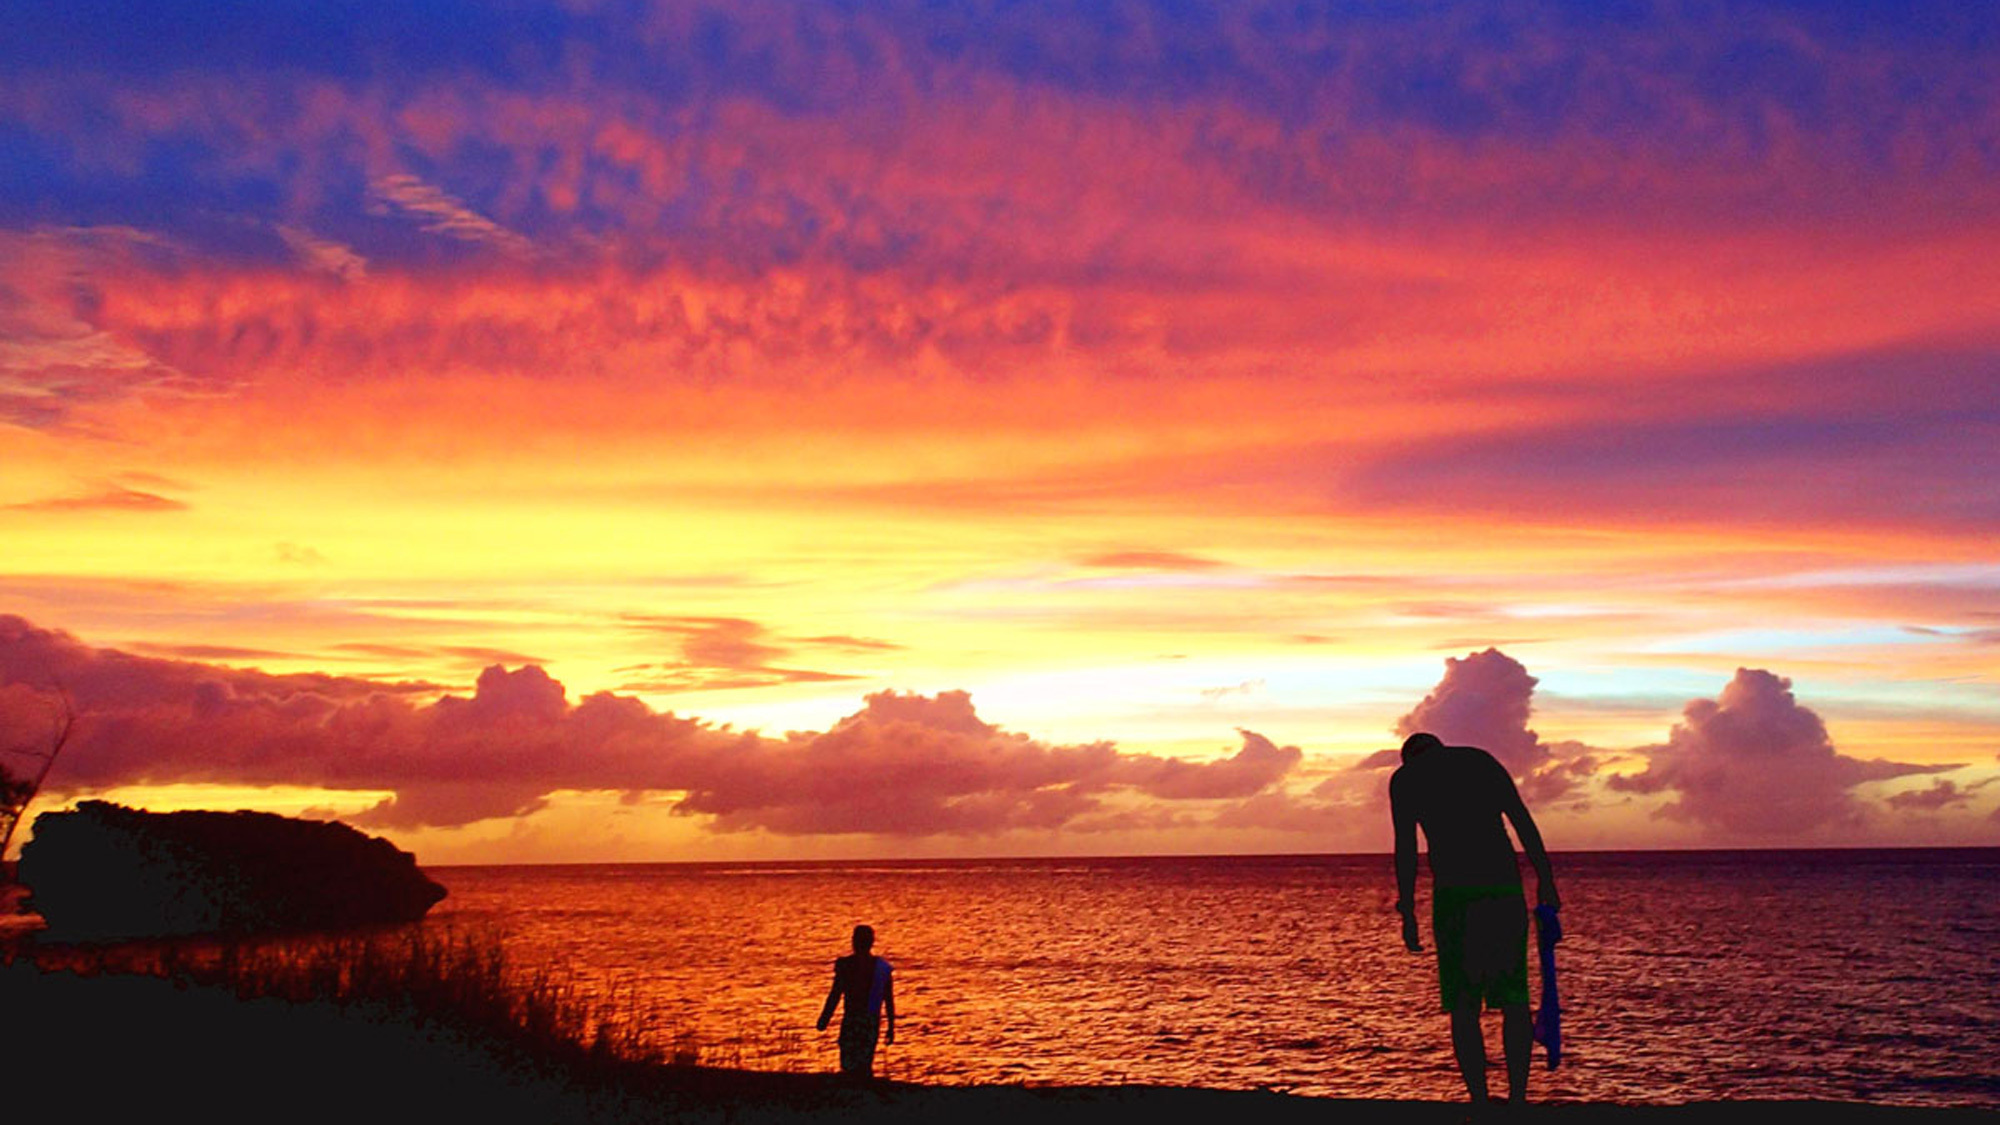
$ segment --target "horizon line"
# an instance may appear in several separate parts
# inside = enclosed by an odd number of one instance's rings
[[[1110,853],[1090,855],[1003,855],[985,856],[805,858],[794,859],[525,861],[506,863],[418,863],[425,868],[446,869],[537,867],[551,868],[668,866],[679,867],[835,867],[859,864],[895,866],[940,865],[968,865],[988,863],[1101,863],[1127,861],[1392,859],[1393,851],[1374,852]],[[1670,855],[1729,855],[1848,852],[1959,853],[2000,852],[2000,844],[1918,845],[1865,845],[1593,848],[1589,849],[1549,849],[1550,856],[1593,857],[1649,854]]]

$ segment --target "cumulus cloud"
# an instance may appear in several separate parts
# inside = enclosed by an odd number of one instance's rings
[[[1380,845],[1387,839],[1385,769],[1396,761],[1391,749],[1325,776],[1303,794],[1286,788],[1305,755],[1249,729],[1233,750],[1203,761],[1129,752],[1108,741],[1056,744],[987,721],[966,692],[868,694],[859,709],[825,730],[766,735],[658,711],[632,696],[600,691],[576,701],[539,665],[487,666],[467,695],[424,682],[389,682],[321,673],[285,675],[95,647],[16,617],[0,616],[0,735],[29,742],[48,727],[57,690],[73,698],[81,720],[51,784],[69,792],[137,783],[293,784],[395,793],[356,821],[377,828],[455,825],[534,813],[561,790],[613,791],[660,800],[714,831],[915,836],[1038,830],[1089,831],[1191,826],[1304,833],[1341,848]],[[1855,758],[1836,752],[1819,717],[1794,699],[1787,679],[1742,668],[1715,700],[1690,701],[1665,744],[1643,749],[1645,769],[1606,779],[1612,790],[1669,797],[1659,815],[1693,823],[1720,840],[1796,841],[1862,823],[1859,784],[1958,768]],[[1569,743],[1544,744],[1528,727],[1533,679],[1511,658],[1491,649],[1448,662],[1442,680],[1396,727],[1431,729],[1451,741],[1503,748],[1534,765],[1520,777],[1523,794],[1536,807],[1587,787],[1610,754]],[[1976,787],[1944,780],[1885,799],[1888,808],[1920,814],[1962,807]],[[758,667],[761,642],[724,631],[711,655]],[[188,656],[251,656],[254,651],[159,645],[149,650]]]
[[[1595,776],[1602,762],[1602,756],[1580,743],[1566,742],[1557,744],[1552,748],[1557,756],[1535,772],[1519,782],[1519,790],[1524,800],[1532,807],[1544,802],[1551,802],[1572,796]]]
[[[1544,743],[1528,725],[1536,680],[1518,661],[1490,647],[1460,658],[1448,658],[1440,682],[1393,725],[1398,738],[1426,730],[1450,744],[1479,746],[1493,753],[1516,778],[1530,806],[1571,796],[1589,783],[1601,763],[1601,755],[1576,742]],[[1387,846],[1388,834],[1387,772],[1401,763],[1399,748],[1381,748],[1326,776],[1301,795],[1274,788],[1256,792],[1221,811],[1215,819],[1216,826],[1307,833],[1343,847]]]
[[[1664,745],[1647,749],[1648,767],[1638,774],[1610,776],[1611,788],[1641,794],[1667,793],[1674,798],[1659,811],[1664,816],[1694,823],[1714,835],[1747,840],[1793,839],[1828,830],[1851,829],[1859,824],[1863,809],[1852,790],[1861,783],[1959,768],[1954,765],[1925,765],[1851,757],[1837,752],[1819,715],[1795,700],[1790,680],[1763,670],[1739,668],[1717,698],[1690,701]]]
[[[1262,792],[1218,811],[1211,823],[1218,828],[1268,830],[1310,835],[1322,841],[1336,841],[1345,846],[1364,847],[1385,845],[1390,838],[1386,800],[1379,802],[1380,809],[1371,807],[1371,802],[1326,800],[1320,792],[1304,799],[1281,791]]]
[[[1172,799],[1247,797],[1264,791],[1288,773],[1303,757],[1298,746],[1279,746],[1257,732],[1239,729],[1244,744],[1232,757],[1199,764],[1184,760],[1149,756],[1127,756],[1118,772],[1119,779],[1153,796]]]
[[[1493,647],[1458,658],[1447,658],[1444,676],[1424,700],[1398,720],[1394,730],[1399,738],[1425,730],[1449,744],[1472,745],[1488,750],[1516,778],[1524,798],[1531,802],[1556,800],[1567,796],[1591,779],[1600,759],[1580,743],[1547,744],[1529,726],[1536,680],[1518,661]],[[1365,768],[1392,766],[1401,759],[1393,752],[1381,752],[1360,764]]]
[[[1448,744],[1475,745],[1487,750],[1516,776],[1527,774],[1550,754],[1534,730],[1527,728],[1533,689],[1538,681],[1517,661],[1492,647],[1462,658],[1447,658],[1445,675],[1423,701],[1398,720],[1394,729],[1399,738],[1427,730]]]
[[[825,730],[772,737],[654,711],[636,698],[602,691],[571,703],[562,685],[537,666],[486,668],[468,697],[326,674],[287,676],[98,649],[15,617],[0,617],[0,676],[11,729],[45,721],[45,695],[59,686],[75,699],[82,721],[53,783],[72,790],[141,782],[289,783],[396,793],[356,820],[378,828],[461,824],[534,812],[558,789],[678,793],[675,809],[721,831],[757,829],[786,834],[865,833],[906,836],[1061,828],[1088,814],[1116,816],[1106,800],[1120,794],[1173,802],[1249,797],[1280,783],[1302,754],[1247,730],[1234,754],[1203,763],[1124,752],[1109,742],[1055,745],[986,722],[965,692],[869,694],[861,709]]]
[[[1091,792],[1108,784],[1120,755],[1109,743],[1052,747],[979,719],[966,692],[945,692],[932,696],[883,692],[868,696],[862,709],[819,734],[794,734],[782,747],[764,743],[707,762],[682,803],[681,811],[714,814],[718,829],[764,828],[781,833],[863,832],[920,835],[942,832],[993,832],[1011,828],[1055,828],[1099,805]]]
[[[967,692],[947,691],[931,696],[885,692],[868,695],[864,708],[820,734],[792,735],[782,750],[767,747],[715,761],[682,803],[682,811],[714,813],[718,829],[758,827],[785,833],[870,832],[919,835],[940,832],[995,832],[1011,828],[1055,829],[1103,808],[1099,796],[1119,788],[1166,800],[1214,799],[1252,794],[1277,782],[1302,756],[1297,747],[1278,747],[1255,733],[1243,731],[1243,747],[1232,757],[1201,763],[1121,752],[1109,742],[1053,746],[987,723],[977,715]]]
[[[1793,697],[1790,681],[1763,670],[1740,669],[1718,698],[1690,700],[1665,744],[1614,751],[1570,741],[1544,742],[1529,726],[1535,680],[1516,660],[1489,649],[1449,661],[1440,683],[1395,725],[1398,736],[1428,729],[1450,743],[1483,746],[1510,768],[1529,807],[1539,810],[1563,799],[1579,810],[1601,784],[1617,792],[1668,797],[1657,815],[1694,824],[1714,839],[1752,843],[1788,842],[1864,826],[1869,807],[1855,791],[1862,784],[1961,768],[1852,757],[1836,751],[1820,717]],[[1302,795],[1270,789],[1232,806],[1215,819],[1218,825],[1267,828],[1379,845],[1387,824],[1386,773],[1401,762],[1398,750],[1385,747],[1324,778]],[[1967,805],[1973,792],[1994,780],[1965,785],[1939,778],[1928,788],[1888,795],[1882,804],[1901,812],[1939,812]],[[1639,756],[1647,763],[1637,774],[1605,774],[1607,761]]]

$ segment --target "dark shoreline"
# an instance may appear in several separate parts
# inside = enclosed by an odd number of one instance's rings
[[[187,1109],[211,1122],[269,1120],[553,1122],[694,1121],[795,1123],[952,1121],[1090,1125],[1116,1119],[1380,1125],[1457,1125],[1467,1108],[1456,1103],[1320,1098],[1269,1092],[1160,1087],[929,1086],[887,1082],[856,1088],[832,1075],[769,1073],[581,1059],[554,1060],[437,1025],[326,1004],[238,998],[227,991],[144,976],[44,970],[24,957],[0,968],[0,1053],[9,1074],[7,1106],[93,1120]],[[2000,1109],[1915,1107],[1796,1101],[1728,1101],[1671,1105],[1545,1104],[1525,1116],[1559,1125],[1766,1124],[1774,1115],[1807,1112],[1812,1122],[1926,1125],[2000,1121]]]

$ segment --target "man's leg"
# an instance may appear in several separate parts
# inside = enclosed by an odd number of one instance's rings
[[[1527,1088],[1532,1052],[1532,1022],[1528,1005],[1511,1003],[1503,1006],[1503,1041],[1507,1067],[1510,1103],[1515,1106],[1525,1105],[1527,1099]]]
[[[1486,1077],[1486,1057],[1480,1021],[1481,1008],[1477,996],[1472,996],[1469,1004],[1462,1001],[1453,1008],[1450,1015],[1452,1043],[1457,1062],[1471,1101],[1475,1107],[1484,1107],[1488,1100]]]
[[[873,1067],[879,1039],[879,1023],[871,1019],[857,1048],[858,1060],[857,1072],[860,1077],[873,1079]]]
[[[1480,1004],[1500,1008],[1503,1014],[1502,1040],[1507,1064],[1510,1102],[1518,1105],[1525,1097],[1533,1032],[1527,1006],[1526,971],[1526,909],[1519,888],[1496,888],[1468,903],[1463,951],[1466,984],[1471,998],[1471,1019],[1476,1029]]]
[[[864,1016],[842,1020],[839,1038],[841,1068],[844,1074],[856,1079],[871,1078],[879,1025],[878,1021]]]
[[[853,1076],[857,1065],[856,1042],[852,1027],[847,1021],[843,1021],[837,1039],[839,1050],[839,1067],[843,1075]]]

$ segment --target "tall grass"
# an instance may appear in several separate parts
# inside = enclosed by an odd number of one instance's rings
[[[733,1033],[706,1038],[679,1023],[633,981],[598,980],[556,964],[516,964],[497,929],[421,925],[348,934],[188,939],[108,945],[45,946],[30,955],[45,969],[68,969],[84,973],[142,973],[193,985],[225,989],[244,999],[275,998],[297,1003],[324,1003],[370,1016],[448,1028],[555,1062],[640,1064],[776,1071],[799,1071],[809,1057],[803,1032],[773,1019],[754,1024],[740,1020]]]
[[[381,1018],[449,1028],[558,1062],[604,1062],[683,1065],[731,1065],[772,1052],[746,1052],[738,1045],[711,1050],[663,1018],[632,983],[604,985],[553,965],[519,966],[512,962],[495,932],[418,926],[379,932],[258,939],[231,938],[44,950],[36,959],[45,968],[66,968],[86,973],[121,972],[157,975],[186,984],[226,989],[245,999],[276,998],[298,1003],[323,1003]]]

